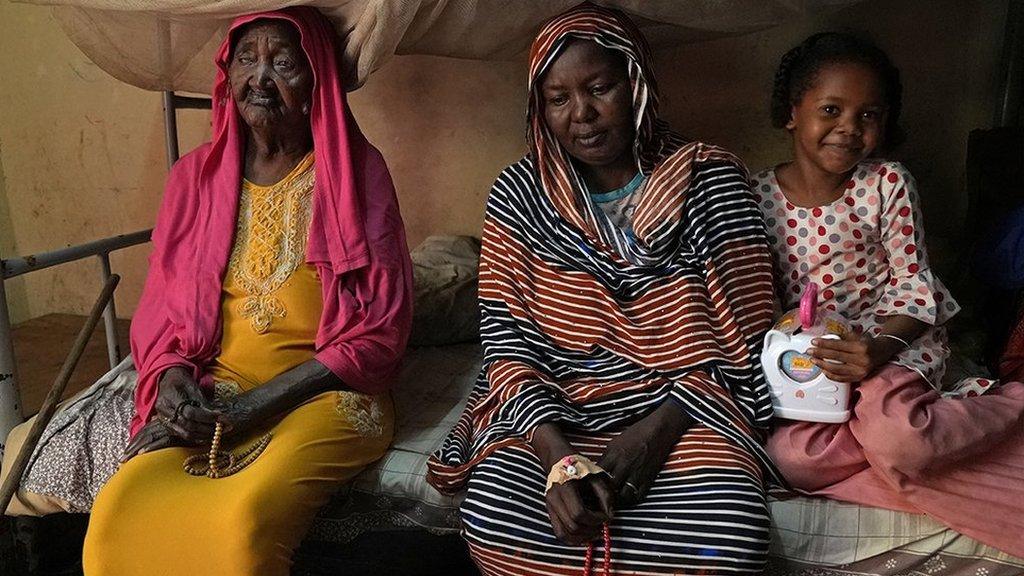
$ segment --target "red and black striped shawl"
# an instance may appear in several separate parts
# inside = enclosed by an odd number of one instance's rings
[[[557,421],[564,427],[595,431],[620,429],[671,397],[682,404],[698,421],[754,453],[768,471],[772,470],[758,442],[759,430],[771,418],[771,404],[758,361],[761,340],[772,321],[772,268],[764,227],[742,164],[732,155],[716,147],[683,140],[657,118],[657,99],[648,46],[629,20],[617,12],[585,3],[547,23],[533,44],[530,61],[529,131],[530,155],[501,172],[490,194],[484,223],[479,290],[484,368],[460,421],[430,461],[430,480],[440,491],[458,491],[474,465],[501,446],[528,441],[531,431],[542,422]],[[570,38],[588,39],[625,55],[633,88],[637,163],[649,178],[633,219],[636,252],[631,259],[618,252],[602,230],[573,165],[544,122],[538,88],[543,75]]]

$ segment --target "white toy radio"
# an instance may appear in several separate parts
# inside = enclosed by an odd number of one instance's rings
[[[836,314],[819,314],[817,307],[817,285],[810,282],[801,298],[800,307],[785,314],[766,335],[761,360],[766,379],[770,387],[775,416],[788,419],[817,422],[838,423],[847,421],[850,417],[849,402],[850,384],[834,381],[827,377],[806,352],[814,338],[839,339],[849,331],[849,325]]]

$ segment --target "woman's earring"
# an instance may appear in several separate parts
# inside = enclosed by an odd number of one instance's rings
[[[308,115],[310,111],[310,104],[307,102],[302,105],[301,110],[303,115]]]

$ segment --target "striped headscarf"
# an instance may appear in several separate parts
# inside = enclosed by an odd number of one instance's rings
[[[573,39],[589,40],[624,55],[632,88],[635,137],[633,149],[638,169],[651,178],[645,189],[645,195],[658,197],[667,201],[645,202],[645,206],[661,208],[657,210],[638,210],[632,224],[639,246],[629,246],[638,252],[632,255],[640,261],[650,263],[665,255],[661,241],[673,235],[672,224],[679,222],[682,197],[677,192],[686,187],[690,175],[689,166],[695,160],[721,159],[739,164],[739,159],[720,149],[698,145],[677,154],[687,142],[658,117],[658,92],[649,45],[634,23],[620,11],[584,2],[548,22],[540,31],[530,50],[528,117],[528,142],[543,187],[562,216],[597,242],[610,246],[616,244],[599,225],[594,207],[587,199],[581,177],[545,122],[541,86],[544,75]],[[673,162],[661,165],[674,154]]]
[[[695,420],[750,451],[770,471],[755,429],[767,425],[772,408],[758,360],[761,341],[772,320],[771,261],[763,223],[742,164],[729,152],[697,142],[687,143],[658,119],[655,85],[647,43],[623,13],[585,3],[555,18],[542,29],[531,49],[528,118],[530,155],[502,171],[490,193],[484,225],[479,288],[484,367],[462,418],[430,463],[432,481],[440,490],[457,490],[477,462],[502,446],[525,441],[537,425],[552,420],[574,430],[616,431],[671,397],[682,404]],[[648,178],[632,220],[635,237],[626,256],[603,229],[573,164],[546,124],[538,89],[546,71],[573,37],[593,41],[624,54],[632,81],[638,167]]]

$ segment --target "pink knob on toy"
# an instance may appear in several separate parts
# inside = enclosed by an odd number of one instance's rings
[[[811,282],[805,288],[800,301],[799,310],[800,321],[803,329],[807,330],[814,326],[816,319],[818,288],[817,283]]]

